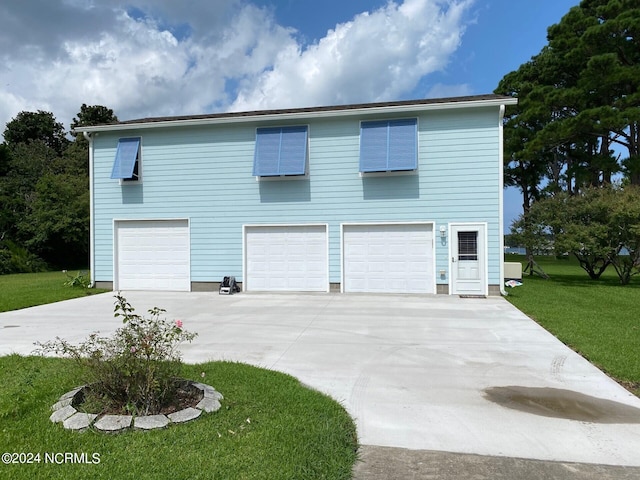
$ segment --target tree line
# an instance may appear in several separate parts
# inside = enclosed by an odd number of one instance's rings
[[[530,272],[534,271],[533,251],[550,238],[557,254],[568,252],[574,255],[591,278],[597,279],[608,266],[613,265],[623,285],[628,283],[633,275],[640,273],[640,4],[635,0],[583,0],[578,6],[571,8],[561,21],[548,29],[548,43],[537,55],[501,80],[495,93],[518,97],[518,105],[507,108],[504,121],[505,185],[518,187],[522,195],[523,215],[512,225],[512,232],[527,249]]]
[[[38,271],[48,268],[82,268],[88,265],[89,231],[89,179],[88,142],[83,136],[65,132],[62,123],[58,122],[52,113],[40,110],[36,112],[22,111],[6,124],[4,132],[4,141],[0,146],[0,274]],[[71,123],[71,127],[102,124],[117,121],[113,111],[103,106],[89,106],[83,104]]]

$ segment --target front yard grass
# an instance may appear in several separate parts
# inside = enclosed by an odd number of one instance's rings
[[[22,274],[0,275],[0,312],[15,310],[84,296],[93,294],[106,292],[108,290],[65,286],[64,284],[68,279],[67,275],[61,271],[40,273]],[[68,274],[76,274],[75,271]]]
[[[343,407],[327,396],[304,386],[292,376],[243,364],[227,362],[212,362],[196,365],[184,365],[184,377],[210,384],[224,395],[221,408],[217,413],[205,414],[192,422],[152,431],[129,431],[117,434],[105,434],[90,430],[83,433],[71,432],[49,421],[50,408],[62,394],[78,385],[78,368],[72,360],[11,355],[0,358],[0,443],[2,452],[27,452],[40,454],[40,463],[0,465],[0,478],[99,479],[156,479],[160,478],[191,479],[349,479],[356,456],[357,442],[355,425]],[[45,463],[45,453],[85,454],[88,463]],[[99,463],[95,463],[94,454],[98,454]]]
[[[573,257],[558,259],[554,257],[535,257],[538,263],[550,277],[547,281],[537,276],[531,277],[523,273],[523,287],[507,288],[509,301],[569,346],[636,394],[640,397],[640,316],[638,308],[640,297],[640,278],[633,279],[630,285],[621,286],[613,268],[609,267],[598,281],[591,280]],[[525,265],[523,256],[505,255],[505,261],[520,261]]]

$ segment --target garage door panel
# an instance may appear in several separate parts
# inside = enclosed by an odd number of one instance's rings
[[[246,289],[256,291],[326,291],[328,286],[327,267],[327,235],[325,226],[300,226],[254,226],[246,227],[245,239],[246,251]]]
[[[188,224],[187,220],[173,220],[169,221],[116,221],[116,258],[117,288],[124,290],[175,290],[186,291],[190,290],[190,262]]]
[[[349,292],[428,293],[434,293],[433,246],[432,224],[380,224],[378,225],[344,225],[343,230],[343,245],[344,291]]]

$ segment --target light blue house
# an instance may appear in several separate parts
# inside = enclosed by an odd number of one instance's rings
[[[510,97],[487,95],[481,96],[133,120],[113,124],[78,128],[90,141],[91,209],[91,270],[95,285],[120,290],[214,290],[224,276],[235,276],[245,291],[317,291],[423,293],[478,295],[499,294],[503,276],[502,205],[503,179],[502,118],[505,106],[516,102]]]

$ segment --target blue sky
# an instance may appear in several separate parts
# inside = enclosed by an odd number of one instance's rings
[[[104,105],[113,109],[120,119],[186,114],[381,101],[491,93],[502,77],[538,53],[545,44],[547,27],[559,21],[579,0],[302,0],[191,0],[187,3],[173,0],[25,0],[0,3],[0,127],[21,111],[49,110],[67,127],[83,103]],[[507,191],[505,198],[506,230],[522,203],[517,192]]]

